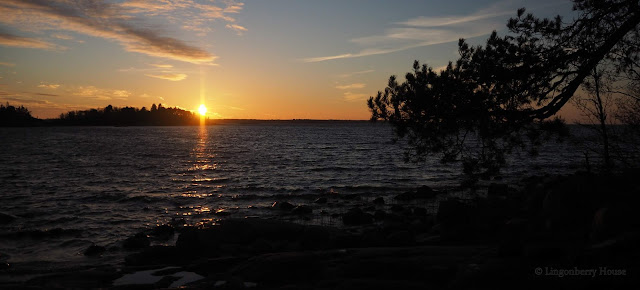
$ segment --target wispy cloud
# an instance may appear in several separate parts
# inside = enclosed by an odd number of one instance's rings
[[[75,96],[79,96],[102,101],[111,100],[126,100],[132,93],[126,90],[108,89],[101,88],[93,86],[79,86],[71,90],[71,94]]]
[[[18,29],[31,31],[64,30],[107,39],[120,43],[126,51],[142,53],[151,56],[194,63],[211,63],[217,58],[214,54],[173,37],[162,35],[157,29],[152,29],[142,21],[140,16],[150,16],[163,13],[173,13],[177,10],[184,11],[191,11],[196,7],[199,18],[216,19],[222,19],[229,22],[235,22],[234,18],[227,15],[231,13],[238,13],[241,9],[242,5],[230,2],[224,7],[215,6],[211,3],[201,4],[192,0],[169,1],[165,0],[131,1],[117,4],[106,0],[82,1],[52,0],[1,0],[0,5],[0,22],[14,27]],[[0,44],[45,49],[55,48],[53,44],[40,40],[3,34],[0,38]]]
[[[18,96],[14,97],[8,97],[0,96],[1,99],[5,102],[15,102],[19,104],[51,104],[51,102],[47,100],[32,99],[27,97],[22,97]]]
[[[37,87],[42,88],[52,89],[56,89],[61,86],[58,84],[57,84],[42,83],[37,86]]]
[[[415,48],[457,41],[460,38],[469,38],[484,35],[504,25],[505,20],[502,16],[515,14],[515,7],[512,2],[502,2],[486,9],[480,10],[468,15],[429,17],[419,17],[396,23],[382,34],[356,38],[352,39],[351,42],[364,48],[356,52],[325,56],[305,58],[303,62],[319,62],[331,60],[361,57],[386,54],[402,51]]]
[[[358,71],[354,72],[346,73],[338,75],[337,76],[341,78],[346,78],[351,77],[355,75],[366,74],[371,73],[376,71],[371,69],[369,70]]]
[[[151,64],[151,66],[153,66],[157,68],[173,68],[173,65],[167,64]]]
[[[349,102],[360,101],[369,97],[367,94],[359,93],[345,92],[343,95],[344,100]]]
[[[13,67],[16,65],[14,63],[4,62],[0,62],[0,66],[4,66]]]
[[[169,73],[165,74],[146,74],[146,76],[156,78],[168,80],[173,81],[179,81],[183,80],[187,78],[187,76],[186,74],[178,73]]]
[[[45,41],[33,38],[24,37],[11,34],[7,33],[0,32],[0,45],[7,46],[17,47],[32,48],[50,50],[56,49],[57,47],[55,44]]]
[[[234,24],[227,24],[226,27],[235,31],[240,35],[241,35],[245,32],[249,30],[248,29],[240,25]]]
[[[343,85],[339,85],[334,88],[336,88],[341,90],[352,89],[360,89],[365,87],[366,85],[362,83],[352,83],[354,84]]]

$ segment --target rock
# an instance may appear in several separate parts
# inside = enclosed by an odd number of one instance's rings
[[[232,275],[236,277],[240,277],[245,281],[250,281],[259,283],[269,282],[274,283],[286,281],[309,281],[322,275],[322,271],[323,265],[319,257],[313,252],[308,253],[304,252],[289,252],[285,253],[266,254],[252,258],[246,262],[231,270]]]
[[[436,222],[445,225],[443,226],[456,225],[469,225],[472,218],[472,215],[470,206],[456,199],[448,199],[439,203],[439,208],[436,217]]]
[[[175,231],[173,227],[169,225],[160,225],[153,229],[150,234],[151,236],[160,240],[167,240],[171,239],[174,235]]]
[[[418,188],[417,188],[415,192],[405,192],[400,194],[395,197],[395,199],[400,200],[404,200],[425,199],[430,199],[435,197],[438,193],[429,187],[425,185],[422,186]]]
[[[388,235],[386,239],[388,244],[392,246],[407,246],[411,245],[415,243],[415,238],[413,234],[411,232],[407,231],[398,231]]]
[[[590,234],[591,240],[594,242],[598,242],[618,236],[626,232],[637,231],[640,229],[640,215],[637,210],[634,209],[635,204],[629,204],[617,203],[598,209],[594,214]]]
[[[350,210],[342,216],[344,225],[360,225],[369,224],[373,222],[373,217],[371,214],[365,213],[360,209],[359,208],[355,208]]]
[[[272,204],[272,209],[280,210],[285,211],[291,211],[291,210],[296,207],[294,205],[286,201],[282,202],[277,201]]]
[[[159,246],[154,246],[148,247],[143,250],[137,253],[132,254],[125,257],[125,261],[126,265],[131,266],[156,265],[176,263],[186,258],[183,253],[179,252],[177,248],[173,246]]]
[[[428,186],[424,185],[423,185],[416,190],[416,198],[425,199],[427,199],[435,197],[437,194],[438,193]]]
[[[6,224],[12,222],[17,219],[17,217],[10,214],[0,212],[0,224]]]
[[[312,208],[308,206],[304,205],[300,205],[293,208],[294,209],[290,212],[293,214],[300,215],[304,215],[311,214],[312,212]]]
[[[383,197],[379,197],[373,200],[373,204],[380,205],[386,204],[385,203],[385,201]]]
[[[127,238],[123,243],[123,248],[128,249],[139,249],[147,247],[150,245],[150,241],[147,235],[142,233],[139,233],[135,235],[135,236]]]
[[[374,212],[374,216],[375,220],[380,221],[384,220],[386,218],[387,214],[385,211],[379,210],[377,210]]]
[[[394,197],[397,200],[405,200],[403,201],[415,199],[415,194],[411,192],[406,192],[399,194]]]
[[[488,188],[487,195],[488,198],[497,198],[504,197],[508,196],[510,190],[507,184],[503,184],[491,183]]]
[[[427,216],[427,212],[426,208],[418,207],[417,207],[413,209],[413,214],[418,217],[425,217]]]
[[[102,246],[94,245],[89,246],[84,252],[84,255],[87,256],[98,256],[105,252],[106,250],[106,248]]]
[[[326,197],[319,197],[321,198],[317,198],[314,202],[314,203],[319,204],[324,204],[328,202],[326,201],[328,201]]]

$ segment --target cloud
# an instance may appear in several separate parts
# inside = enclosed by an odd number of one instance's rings
[[[77,96],[85,97],[93,99],[102,101],[111,100],[126,100],[132,94],[128,91],[124,90],[105,89],[92,86],[80,86],[75,88],[70,91],[72,95]]]
[[[240,35],[247,31],[248,31],[248,29],[242,26],[235,24],[227,24],[226,27],[235,31]]]
[[[59,33],[55,33],[51,35],[51,37],[64,40],[72,40],[75,39],[71,36],[66,34]]]
[[[110,40],[120,43],[126,51],[142,53],[151,56],[194,63],[211,63],[217,58],[212,53],[175,38],[163,35],[141,21],[139,15],[148,16],[161,13],[172,13],[176,10],[187,11],[194,8],[199,11],[198,18],[209,17],[232,22],[236,20],[226,15],[230,13],[236,13],[240,10],[236,4],[228,4],[226,8],[197,3],[191,0],[171,1],[160,0],[154,1],[132,1],[116,4],[106,0],[82,1],[52,0],[3,0],[0,5],[1,22],[19,29],[32,31],[65,30]],[[4,36],[0,44],[47,49],[52,49],[55,45],[39,40]],[[213,11],[219,11],[214,16]]]
[[[52,103],[46,100],[41,100],[28,98],[17,96],[15,97],[0,97],[3,101],[4,102],[16,102],[20,104],[50,104]]]
[[[57,47],[55,44],[41,40],[33,38],[28,38],[6,33],[0,32],[0,45],[7,46],[17,47],[32,48],[50,50],[56,49]]]
[[[353,83],[355,84],[343,85],[336,86],[336,88],[341,90],[352,89],[360,89],[365,87],[366,85],[362,83]]]
[[[347,78],[356,75],[365,74],[375,72],[375,70],[374,70],[370,69],[372,70],[367,70],[352,72],[338,75],[338,77],[345,78]]]
[[[4,66],[13,67],[16,65],[14,63],[2,62],[0,62],[0,66]]]
[[[155,67],[158,68],[173,68],[173,65],[167,64],[150,64],[150,65]]]
[[[359,93],[345,92],[343,95],[344,100],[347,101],[351,102],[358,101],[368,98],[369,96],[365,94],[361,93]]]
[[[178,73],[168,73],[166,74],[159,74],[161,75],[153,74],[146,74],[146,76],[173,81],[179,81],[183,80],[187,78],[187,76],[186,74]]]
[[[516,7],[510,8],[504,8],[513,6],[511,2],[502,2],[485,9],[477,11],[469,15],[428,17],[419,17],[400,22],[394,23],[394,27],[386,29],[383,34],[356,38],[352,39],[351,42],[364,48],[356,52],[325,56],[305,58],[303,62],[319,62],[331,60],[361,57],[386,54],[427,46],[458,41],[458,39],[475,37],[485,35],[504,25],[504,19],[499,17],[514,14]]]
[[[58,84],[51,84],[42,83],[36,87],[43,88],[52,89],[56,89],[61,86]]]

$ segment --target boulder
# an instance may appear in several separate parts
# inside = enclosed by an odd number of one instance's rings
[[[438,193],[428,186],[424,185],[416,189],[416,191],[412,192],[405,192],[400,194],[395,197],[395,199],[399,200],[403,200],[426,199],[430,199],[436,197]]]
[[[12,222],[17,219],[17,217],[10,214],[0,212],[0,224],[6,224]]]
[[[300,215],[307,215],[312,213],[312,208],[308,206],[304,205],[299,205],[292,209],[291,213],[293,214]]]
[[[373,204],[380,205],[386,204],[385,203],[385,201],[383,197],[378,197],[373,200]]]
[[[319,204],[323,204],[327,203],[328,199],[325,197],[321,197],[317,198],[314,202],[314,203]]]
[[[499,198],[508,196],[510,189],[508,185],[506,184],[491,183],[488,188],[487,195],[488,198]]]
[[[106,248],[102,246],[94,245],[92,245],[86,249],[83,254],[86,256],[99,256],[106,251]]]
[[[386,239],[388,244],[392,246],[407,246],[412,245],[415,243],[415,239],[414,235],[410,232],[405,230],[403,232],[402,230],[389,234]]]
[[[373,215],[364,212],[360,209],[359,208],[355,208],[350,210],[342,216],[343,222],[346,225],[358,225],[371,224],[373,221]]]
[[[167,240],[171,239],[174,235],[175,231],[173,227],[169,225],[160,225],[153,229],[150,233],[151,236],[157,239],[162,240]]]
[[[272,209],[274,209],[284,211],[291,211],[291,210],[296,207],[292,204],[288,202],[284,201],[284,202],[277,201],[272,204]]]
[[[139,249],[147,247],[151,244],[150,243],[149,237],[145,234],[143,233],[139,233],[135,235],[126,239],[123,243],[123,248],[128,249]]]

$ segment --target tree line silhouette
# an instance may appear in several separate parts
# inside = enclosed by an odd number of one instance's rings
[[[54,123],[58,125],[102,126],[169,126],[192,125],[199,124],[200,117],[192,112],[175,107],[165,107],[161,104],[152,104],[150,111],[145,107],[140,108],[130,107],[115,107],[109,105],[101,109],[95,109],[72,111],[61,114],[59,118]]]
[[[32,117],[30,111],[26,107],[22,106],[17,107],[10,105],[7,101],[6,105],[0,103],[0,126],[32,126],[37,124],[40,120],[36,118]]]

